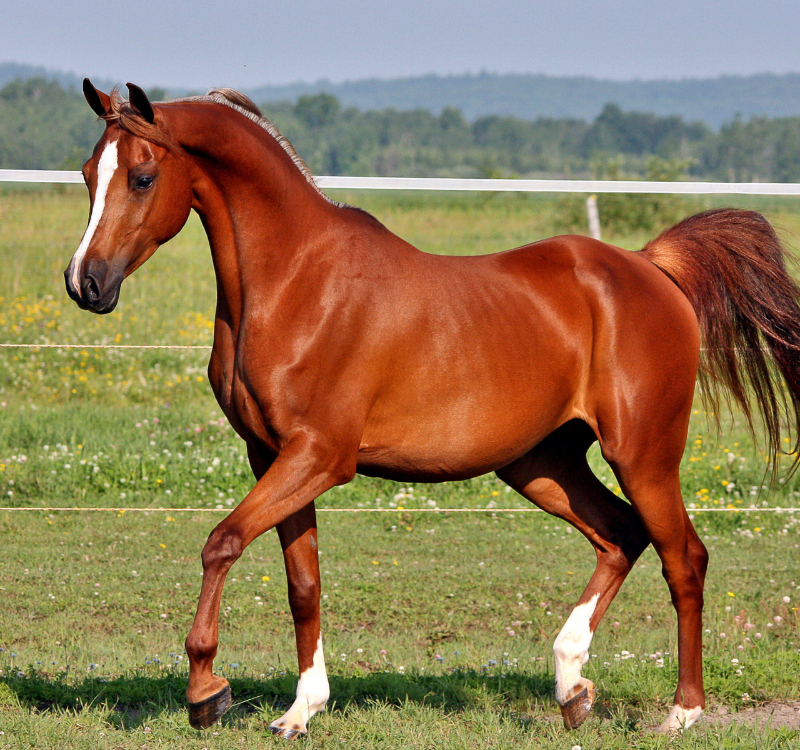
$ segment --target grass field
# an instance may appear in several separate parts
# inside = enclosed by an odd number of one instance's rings
[[[199,551],[211,527],[252,485],[242,446],[223,420],[205,379],[206,351],[94,350],[92,343],[210,344],[215,284],[202,230],[196,220],[123,285],[120,306],[104,318],[80,312],[64,294],[62,273],[85,226],[88,202],[81,188],[0,191],[0,342],[86,344],[79,350],[0,349],[0,504],[18,507],[114,507],[111,513],[48,511],[0,513],[0,748],[242,748],[279,744],[265,728],[293,699],[296,677],[295,652],[279,546],[273,532],[254,543],[232,571],[224,598],[219,667],[231,680],[237,705],[218,726],[199,735],[188,727],[183,705],[187,667],[181,644],[189,628],[200,583]],[[705,669],[710,720],[675,740],[648,731],[666,716],[677,677],[675,618],[657,558],[649,549],[614,602],[596,636],[585,673],[601,690],[594,717],[575,733],[563,731],[553,695],[552,642],[591,573],[594,555],[580,535],[548,515],[518,512],[528,506],[491,476],[453,484],[407,486],[361,477],[319,499],[321,509],[389,509],[389,513],[320,514],[324,645],[334,694],[328,712],[313,719],[308,744],[315,747],[530,747],[535,748],[704,747],[800,747],[800,735],[791,721],[755,727],[745,721],[767,703],[800,701],[800,515],[765,511],[800,505],[800,486],[796,477],[770,488],[764,483],[765,458],[734,414],[717,437],[697,403],[683,467],[683,495],[712,554],[706,597]],[[337,196],[368,208],[399,234],[431,252],[472,253],[499,250],[563,231],[561,199],[507,195],[434,196],[366,194]],[[790,233],[797,230],[796,202],[762,200],[743,204],[766,210]],[[613,475],[595,451],[592,464],[602,480],[618,492]],[[123,508],[202,508],[202,513],[125,512]],[[649,238],[632,234],[607,239],[636,250]],[[435,508],[475,508],[477,513],[412,513]],[[686,203],[686,213],[711,205],[699,200]],[[721,507],[764,513],[711,513]]]

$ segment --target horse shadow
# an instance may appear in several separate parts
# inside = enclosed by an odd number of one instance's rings
[[[411,703],[439,709],[444,713],[456,713],[476,708],[493,708],[504,711],[513,706],[539,704],[557,717],[558,710],[553,697],[553,679],[551,673],[527,674],[514,670],[507,672],[455,669],[441,674],[409,673],[382,671],[350,675],[330,675],[331,697],[327,711],[344,713],[351,708],[378,704],[400,706]],[[90,708],[100,708],[106,712],[105,720],[116,728],[130,730],[144,727],[160,716],[184,714],[186,710],[186,675],[137,673],[111,678],[88,676],[78,681],[63,674],[52,675],[30,671],[26,674],[4,675],[0,680],[5,702],[12,698],[22,707],[39,712],[76,712]],[[269,716],[281,714],[294,701],[297,677],[289,672],[268,677],[229,677],[235,704],[223,719],[223,724],[236,725],[261,712]],[[520,721],[525,722],[524,712],[514,711]]]

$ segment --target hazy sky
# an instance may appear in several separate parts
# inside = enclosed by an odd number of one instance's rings
[[[394,2],[294,0],[229,0],[225,2],[153,0],[4,0],[0,5],[0,61],[30,63],[85,75],[132,81],[148,86],[157,84],[203,88],[221,84],[242,87],[329,78],[334,81],[372,77],[388,78],[430,73],[499,72],[581,74],[618,79],[700,77],[737,73],[800,71],[800,2],[785,0],[659,0],[555,0],[398,0]]]

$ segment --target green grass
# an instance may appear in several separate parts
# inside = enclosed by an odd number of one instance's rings
[[[324,747],[343,738],[359,747],[405,742],[417,733],[472,746],[499,730],[509,743],[560,748],[569,740],[555,720],[550,647],[593,567],[587,543],[548,516],[484,513],[473,516],[441,515],[413,519],[409,529],[381,516],[325,515],[321,520],[324,636],[335,704],[312,724],[312,742]],[[55,716],[69,726],[95,727],[83,742],[75,731],[74,746],[133,747],[144,726],[150,726],[164,744],[180,746],[192,734],[185,724],[182,701],[186,671],[181,645],[189,626],[200,583],[199,549],[213,522],[208,516],[180,515],[173,522],[162,514],[55,514],[4,517],[0,530],[4,543],[2,633],[2,726],[11,722],[28,742],[31,732],[56,732]],[[716,529],[708,536],[713,558],[707,593],[706,678],[712,705],[741,709],[745,693],[756,701],[800,699],[797,614],[782,596],[796,597],[797,533],[779,534],[780,526],[768,520],[764,534],[752,539]],[[649,550],[619,595],[594,641],[586,673],[602,691],[595,717],[575,736],[574,743],[611,748],[624,731],[647,747],[658,742],[641,730],[660,720],[670,704],[677,674],[674,619],[655,555]],[[279,548],[273,532],[253,544],[232,572],[224,598],[219,669],[230,676],[239,705],[219,730],[219,748],[263,738],[266,722],[292,701],[296,668]],[[720,738],[711,727],[700,728],[692,737]],[[702,741],[686,736],[687,748]]]
[[[525,502],[489,475],[467,482],[413,486],[360,477],[320,498],[319,508],[383,508],[390,513],[320,514],[324,638],[333,696],[328,712],[312,720],[309,744],[320,747],[670,747],[800,747],[793,731],[704,724],[675,741],[647,731],[666,716],[677,678],[675,618],[655,554],[648,550],[615,601],[596,635],[585,672],[601,691],[594,717],[575,733],[564,732],[553,697],[552,642],[591,573],[594,555],[581,536],[548,515],[497,510],[527,508]],[[201,544],[222,513],[55,512],[0,513],[0,670],[0,747],[149,748],[236,748],[277,744],[265,728],[292,700],[296,681],[295,651],[279,545],[273,531],[253,544],[232,571],[224,596],[218,668],[230,677],[238,704],[221,725],[198,736],[186,723],[183,701],[187,671],[182,646],[199,592]],[[242,444],[224,422],[205,382],[206,351],[101,351],[85,350],[0,350],[0,504],[21,507],[107,507],[228,509],[252,486]],[[61,274],[80,238],[88,205],[83,191],[68,188],[0,192],[0,340],[33,343],[209,343],[215,288],[204,237],[196,220],[124,284],[119,310],[102,318],[79,311],[65,296]],[[762,702],[800,700],[800,635],[798,629],[800,526],[794,513],[696,513],[695,521],[712,554],[706,598],[705,672],[710,704],[737,711]],[[375,193],[343,196],[370,209],[397,232],[431,251],[470,253],[501,249],[559,232],[559,200],[540,196],[389,195]],[[684,497],[695,509],[800,506],[797,478],[768,489],[764,482],[765,458],[733,414],[718,437],[708,430],[701,405],[696,406],[683,468]],[[779,225],[797,227],[791,203],[760,201],[755,207],[771,209]],[[618,492],[613,475],[594,450],[591,461],[599,477]],[[408,512],[433,507],[479,509],[475,514]],[[609,238],[625,247],[640,247],[647,237]]]

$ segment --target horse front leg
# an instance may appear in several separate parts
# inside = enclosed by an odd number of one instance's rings
[[[292,739],[307,732],[307,723],[310,718],[325,708],[330,692],[325,664],[320,625],[320,593],[321,587],[318,558],[317,530],[314,503],[310,504],[278,526],[278,532],[283,551],[289,591],[289,600],[294,622],[298,657],[299,677],[295,700],[287,712],[270,725],[272,733],[287,739]]]
[[[217,652],[219,637],[218,622],[222,591],[227,573],[249,543],[268,530],[280,524],[303,509],[318,496],[337,484],[349,481],[354,472],[346,467],[340,452],[329,449],[305,434],[303,439],[289,443],[236,509],[211,532],[202,553],[203,581],[195,619],[185,644],[189,660],[189,682],[187,690],[190,724],[196,728],[205,728],[217,721],[231,705],[231,695],[228,680],[213,674],[213,661]]]

